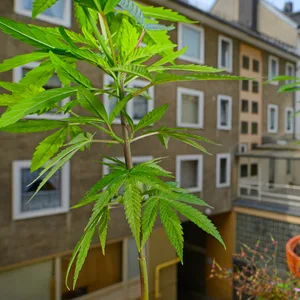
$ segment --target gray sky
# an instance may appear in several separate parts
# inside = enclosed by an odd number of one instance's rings
[[[214,2],[216,0],[191,0],[202,4],[203,6],[203,10],[208,10]],[[282,9],[286,0],[267,0],[275,6],[280,9]],[[291,1],[294,3],[294,11],[296,11],[300,10],[300,0],[295,0]]]

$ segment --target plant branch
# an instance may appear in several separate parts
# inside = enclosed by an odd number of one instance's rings
[[[131,140],[131,142],[134,142],[147,137],[159,134],[159,132],[153,132],[143,135],[137,137]]]
[[[94,143],[100,143],[115,144],[119,144],[119,142],[118,141],[110,140],[93,140]]]
[[[113,42],[109,26],[107,20],[106,16],[105,15],[101,15],[103,23],[105,27],[107,36],[111,50],[111,55],[112,53],[113,60],[115,64],[117,63],[116,54],[115,54]]]
[[[134,51],[139,48],[140,45],[144,37],[145,33],[145,29],[143,29],[143,30],[137,44],[135,47]]]

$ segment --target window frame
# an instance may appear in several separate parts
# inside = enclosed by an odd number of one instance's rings
[[[251,59],[248,55],[244,54],[242,54],[242,68],[245,70],[250,70],[250,65]],[[248,67],[247,69],[244,65],[245,59],[248,59]]]
[[[278,131],[278,105],[270,104],[268,106],[268,114],[267,129],[268,133],[277,133]],[[275,128],[273,129],[270,127],[271,123],[270,124],[271,118],[271,110],[274,109],[275,109]]]
[[[252,82],[252,88],[251,90],[253,94],[259,94],[260,92],[260,86],[259,81],[255,80],[253,81]],[[257,90],[254,89],[256,86]]]
[[[291,129],[288,129],[288,115],[289,111],[293,116],[294,112],[294,109],[290,107],[286,107],[285,110],[285,133],[289,134],[293,134],[294,132],[294,120],[295,119],[291,118]]]
[[[220,130],[232,130],[232,98],[231,96],[223,95],[218,95],[218,100],[217,117],[217,128]],[[228,121],[228,125],[222,125],[221,122],[221,101],[223,100],[228,101],[229,112]]]
[[[30,168],[31,164],[31,160],[14,160],[12,166],[12,174],[13,172],[12,181],[12,220],[18,220],[29,219],[39,217],[61,214],[69,212],[70,208],[70,193],[71,189],[70,182],[71,178],[70,171],[70,162],[67,162],[61,169],[61,207],[35,211],[21,212],[21,179],[22,181],[21,173],[22,169],[26,168]]]
[[[240,131],[241,135],[245,135],[249,134],[249,122],[244,120],[243,119],[240,123],[241,128]],[[243,124],[247,124],[247,132],[243,132]]]
[[[219,35],[218,38],[218,68],[223,69],[230,73],[233,71],[233,40],[225,36],[221,35]],[[222,41],[228,42],[229,44],[229,59],[228,66],[222,66]]]
[[[245,163],[243,164],[239,164],[239,171],[238,169],[239,173],[239,179],[246,178],[250,177],[249,176],[249,165]],[[245,173],[248,173],[244,176],[242,176],[242,167],[246,167],[245,168],[247,172]]]
[[[198,185],[196,187],[192,187],[188,189],[191,193],[200,192],[202,192],[203,188],[203,155],[177,155],[176,158],[176,180],[178,183],[180,188],[181,186],[181,162],[184,161],[198,161],[197,178]]]
[[[259,167],[258,163],[251,163],[250,168],[250,177],[255,177],[259,176]],[[253,167],[256,166],[256,174],[253,174]]]
[[[71,0],[64,0],[64,8],[63,17],[62,19],[41,14],[36,17],[36,19],[50,23],[64,26],[70,28],[72,24],[72,4]],[[14,11],[16,14],[32,18],[32,12],[23,8],[23,0],[14,0]]]
[[[183,32],[183,27],[188,27],[195,30],[199,32],[200,36],[200,57],[199,59],[190,57],[184,54],[179,57],[181,59],[190,62],[200,64],[204,64],[205,58],[205,32],[204,28],[199,26],[188,24],[179,23],[178,26],[178,50],[184,49],[182,40]]]
[[[260,60],[255,58],[253,58],[252,61],[252,72],[259,73],[260,73]],[[254,67],[255,62],[257,62],[258,68],[257,72]]]
[[[287,62],[286,61],[285,68],[285,75],[288,76],[295,77],[295,65],[293,63]],[[293,74],[291,75],[288,74],[288,68],[291,67],[292,71]],[[293,83],[293,80],[286,80],[286,84]]]
[[[59,120],[70,117],[70,113],[66,113],[52,114],[46,112],[40,115],[36,114],[29,115],[23,118],[27,119],[44,119],[55,120]],[[17,67],[13,69],[13,82],[17,82],[17,83],[23,78],[22,73],[23,69],[26,68],[31,69],[31,70],[39,66],[41,64],[38,62],[32,62],[21,66]],[[69,97],[65,99],[61,101],[61,102],[63,106],[68,103],[71,99],[70,97]],[[61,82],[61,87],[63,87],[63,85]]]
[[[231,175],[230,177],[231,171],[231,154],[229,153],[220,153],[216,155],[216,188],[226,188],[231,186]],[[223,158],[227,159],[227,166],[226,164],[227,170],[226,175],[227,179],[225,183],[221,183],[220,181],[221,169],[221,159],[225,159]]]
[[[276,63],[276,74],[273,76],[278,76],[279,74],[279,58],[271,55],[269,55],[268,66],[268,79],[271,80],[273,78],[272,73],[272,61],[274,60]],[[280,83],[277,81],[270,81],[270,84],[274,85],[278,85]]]
[[[155,94],[154,88],[153,86],[149,88],[149,94],[152,99],[153,100],[147,100],[148,107],[147,108],[147,113],[148,113],[154,109],[154,104],[155,98],[154,100]],[[143,87],[147,86],[150,82],[145,80],[138,79],[131,81],[128,87],[130,88],[134,86],[132,85],[139,85]],[[134,107],[133,103],[133,99],[132,99],[127,103],[126,107],[126,111],[131,118],[132,118],[133,114],[133,107]],[[103,103],[107,113],[109,116],[109,102],[110,100],[108,94],[105,93],[103,96]],[[112,79],[109,75],[105,74],[103,80],[103,82],[104,86],[110,84],[110,83]],[[121,124],[121,120],[118,116],[113,122],[113,124]],[[140,119],[133,119],[133,121],[135,125],[139,123]]]
[[[252,101],[251,104],[251,113],[256,115],[259,114],[259,102],[257,101]],[[254,106],[256,106],[257,110],[258,111],[255,111]]]
[[[258,135],[259,131],[259,123],[255,121],[256,122],[251,122],[251,135]],[[255,130],[252,129],[255,129],[255,125],[256,126],[256,133],[254,132]]]
[[[178,87],[177,90],[177,126],[181,127],[203,129],[204,127],[204,92],[203,92],[199,90],[192,89],[180,87]],[[197,96],[198,98],[199,111],[198,112],[198,119],[199,119],[197,124],[189,123],[185,123],[181,122],[182,112],[182,95],[184,94],[192,96]]]
[[[246,99],[242,99],[241,102],[241,113],[249,113],[249,103],[250,101]],[[243,103],[247,103],[247,110],[244,111],[243,108]]]

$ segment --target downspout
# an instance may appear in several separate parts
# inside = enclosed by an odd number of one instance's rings
[[[166,262],[156,266],[155,271],[155,286],[154,293],[155,291],[154,299],[156,300],[161,299],[160,286],[160,271],[163,269],[170,267],[179,263],[181,259],[177,258],[176,259]]]

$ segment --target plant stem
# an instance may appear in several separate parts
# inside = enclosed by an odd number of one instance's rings
[[[141,288],[141,300],[148,300],[149,298],[148,275],[146,258],[145,253],[145,246],[144,248],[138,249],[139,255],[138,259],[139,261],[140,276]],[[133,167],[132,162],[131,147],[130,140],[127,123],[126,119],[123,113],[121,111],[121,123],[123,135],[124,143],[124,152],[125,162],[128,169],[130,169]],[[121,99],[125,96],[124,83],[124,79],[121,80],[120,91],[120,99]],[[142,242],[142,230],[141,233],[141,239],[140,239]]]

